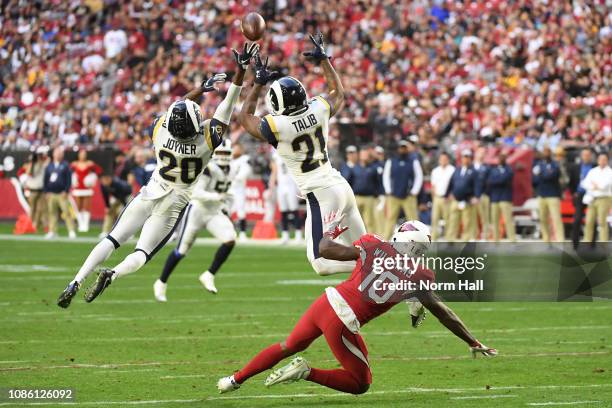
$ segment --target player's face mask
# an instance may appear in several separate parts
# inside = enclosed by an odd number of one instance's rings
[[[201,112],[199,106],[194,102],[190,100],[184,100],[173,103],[168,110],[167,116],[168,118],[168,130],[174,138],[183,143],[190,142],[203,133],[202,118]]]

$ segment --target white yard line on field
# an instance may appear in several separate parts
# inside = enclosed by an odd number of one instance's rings
[[[598,404],[602,402],[603,401],[584,400],[586,401],[580,401],[562,402],[558,402],[552,401],[539,403],[535,402],[531,403],[527,403],[526,405],[531,406],[560,406],[569,405],[590,404],[594,404],[592,403]]]
[[[517,396],[518,395],[500,394],[492,394],[494,395],[474,396],[468,396],[452,397],[449,399],[458,400],[462,400],[481,399],[487,399],[508,398],[516,398]]]

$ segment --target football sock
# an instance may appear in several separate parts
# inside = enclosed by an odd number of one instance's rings
[[[285,212],[281,212],[281,227],[282,231],[288,231],[289,225],[289,212],[287,211],[283,211]]]
[[[239,222],[239,228],[241,232],[246,232],[246,228],[247,224],[246,223],[246,219],[240,219]]]
[[[294,227],[296,233],[296,235],[298,231],[301,230],[301,219],[300,219],[298,211],[293,211],[292,213],[293,219],[292,219]]]
[[[322,258],[317,258],[311,262],[311,264],[316,273],[321,276],[325,276],[339,273],[343,273],[350,272],[354,269],[356,265],[356,261],[341,261],[329,260]]]
[[[114,250],[115,248],[114,244],[107,238],[105,238],[96,245],[93,250],[92,250],[75,277],[74,280],[81,283],[89,276],[94,269],[108,258]]]
[[[228,258],[234,247],[234,242],[229,243],[224,243],[219,247],[211,264],[208,271],[214,275],[226,260]],[[161,280],[164,282],[166,281]]]
[[[169,255],[164,266],[160,279],[163,283],[167,283],[167,281],[172,272],[178,263],[184,256],[182,255],[175,249]]]
[[[270,346],[263,350],[257,355],[245,366],[241,370],[234,374],[234,380],[240,384],[249,378],[259,373],[269,369],[276,365],[280,361],[286,357],[286,352],[281,347],[280,343],[275,344]]]
[[[324,369],[311,368],[310,374],[306,380],[317,383],[332,389],[352,394],[363,393],[364,384],[360,383],[349,371],[343,369],[323,370]]]
[[[134,272],[142,267],[147,261],[147,255],[141,250],[137,250],[129,255],[119,264],[112,270],[116,273],[113,276],[113,280],[126,275]]]
[[[83,225],[84,229],[86,232],[89,231],[90,221],[91,213],[88,211],[84,211],[82,216],[83,218]]]

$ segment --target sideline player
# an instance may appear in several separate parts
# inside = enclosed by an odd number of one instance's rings
[[[187,208],[176,248],[169,254],[160,277],[154,284],[154,294],[157,301],[166,302],[167,280],[179,262],[191,248],[200,230],[205,228],[216,238],[222,241],[209,268],[199,276],[199,280],[208,291],[214,294],[218,293],[215,283],[215,275],[219,269],[229,256],[235,244],[236,234],[233,224],[228,216],[227,193],[234,175],[230,171],[231,143],[229,139],[224,139],[214,152],[212,161],[208,165],[194,188],[190,203]]]
[[[297,243],[302,241],[301,221],[298,210],[299,206],[299,190],[286,165],[276,150],[272,154],[272,159],[270,164],[271,173],[269,186],[274,188],[276,193],[276,199],[281,215],[281,241],[286,244],[289,240],[289,225],[291,221],[293,225],[295,233],[294,241]]]
[[[497,356],[497,350],[482,345],[471,333],[455,313],[440,301],[432,291],[379,292],[382,282],[423,281],[435,280],[433,271],[412,265],[413,271],[410,275],[398,268],[386,270],[378,274],[373,267],[373,259],[385,257],[394,258],[400,253],[413,257],[422,255],[430,242],[429,228],[418,221],[407,221],[397,229],[390,242],[385,242],[375,235],[367,234],[355,241],[352,246],[346,246],[333,241],[348,228],[340,225],[341,220],[333,221],[319,244],[322,257],[338,260],[358,260],[351,277],[334,288],[330,287],[309,307],[285,341],[271,345],[262,351],[234,375],[221,378],[216,386],[221,393],[237,390],[249,378],[274,366],[283,359],[308,348],[313,341],[323,335],[342,368],[327,370],[311,367],[305,359],[297,357],[289,364],[272,372],[265,381],[266,386],[291,382],[303,379],[340,391],[353,394],[362,394],[368,390],[372,379],[366,346],[359,332],[360,327],[391,309],[395,304],[415,295],[429,311],[450,331],[468,344],[474,357],[479,353],[488,356]]]
[[[110,232],[92,251],[73,280],[58,298],[58,306],[67,308],[79,289],[81,284],[94,269],[108,258],[113,251],[141,229],[135,251],[112,269],[102,268],[96,281],[87,291],[84,299],[90,303],[106,289],[115,279],[136,271],[152,258],[166,243],[180,220],[190,199],[193,187],[210,159],[211,153],[222,141],[222,137],[230,121],[232,112],[240,94],[244,75],[252,57],[258,52],[258,44],[245,44],[241,53],[233,50],[235,60],[239,68],[224,100],[219,104],[212,118],[204,121],[198,103],[203,93],[215,90],[214,83],[226,81],[226,74],[216,74],[186,95],[185,99],[174,102],[165,114],[154,121],[151,135],[157,159],[157,166],[151,179],[141,191],[125,208]]]
[[[330,164],[326,147],[328,139],[329,125],[330,118],[342,108],[344,103],[344,90],[338,75],[332,66],[324,49],[323,38],[320,33],[317,38],[310,36],[314,46],[313,50],[303,54],[320,65],[330,90],[327,97],[317,96],[309,100],[303,85],[296,79],[289,76],[281,78],[273,82],[266,95],[266,102],[271,113],[261,118],[254,115],[258,97],[263,87],[278,74],[268,70],[267,61],[263,63],[258,55],[255,60],[256,73],[253,87],[246,99],[238,116],[239,123],[255,138],[269,143],[275,148],[292,175],[301,192],[305,195],[308,203],[305,230],[307,245],[307,257],[316,272],[320,275],[327,275],[352,271],[355,265],[354,261],[344,262],[322,258],[319,252],[319,243],[323,234],[322,214],[326,214],[336,209],[346,215],[346,221],[350,228],[344,242],[348,245],[366,232],[364,224],[357,208],[354,195],[348,182]]]
[[[232,159],[230,164],[231,172],[233,175],[232,185],[230,189],[233,199],[233,204],[231,210],[232,213],[236,213],[239,229],[239,238],[242,242],[247,239],[246,231],[247,227],[246,216],[247,188],[246,184],[248,179],[252,172],[251,166],[249,163],[250,157],[244,153],[244,148],[240,142],[235,142],[232,148]]]

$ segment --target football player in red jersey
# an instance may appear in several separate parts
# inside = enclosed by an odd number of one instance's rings
[[[421,281],[434,281],[435,277],[433,271],[411,264],[408,268],[398,267],[386,268],[382,271],[374,267],[382,265],[377,259],[396,258],[397,255],[413,257],[422,255],[431,241],[428,227],[417,220],[405,222],[397,229],[390,242],[386,242],[374,234],[365,234],[349,247],[333,241],[348,228],[341,226],[341,218],[336,220],[336,214],[331,213],[325,221],[330,226],[319,245],[320,256],[340,261],[355,260],[357,264],[351,276],[334,288],[330,287],[309,307],[285,341],[271,345],[263,350],[234,375],[221,378],[217,385],[219,392],[223,393],[235,390],[250,377],[273,367],[281,360],[306,349],[314,340],[323,335],[342,368],[329,370],[311,367],[305,359],[296,356],[288,365],[274,371],[265,381],[266,386],[296,381],[303,379],[340,391],[353,394],[365,393],[371,383],[371,373],[367,356],[367,348],[359,332],[360,327],[384,313],[398,303],[416,297],[445,327],[468,344],[473,355],[495,356],[497,351],[482,344],[471,334],[460,318],[431,291],[398,290],[388,291],[383,289],[384,282],[417,284]]]

